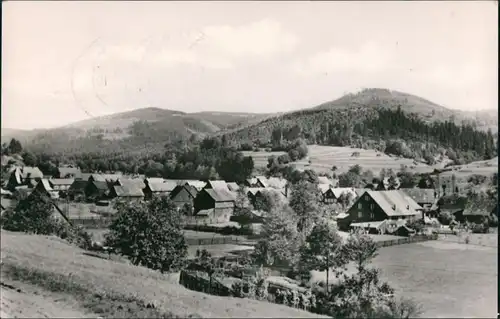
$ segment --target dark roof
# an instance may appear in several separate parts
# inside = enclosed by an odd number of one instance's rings
[[[107,182],[103,181],[92,181],[92,185],[93,184],[95,185],[97,189],[102,190],[107,190],[105,191],[109,190],[109,186],[108,186]]]
[[[205,192],[217,202],[224,202],[235,201],[236,197],[235,195],[227,190],[221,189],[204,189]]]
[[[418,203],[425,203],[430,204],[434,203],[435,199],[435,192],[433,189],[411,188],[402,188],[398,190],[403,191],[415,201]]]
[[[76,180],[70,185],[69,190],[81,190],[83,191],[86,186],[88,182],[89,181],[85,180],[81,179],[83,180]]]

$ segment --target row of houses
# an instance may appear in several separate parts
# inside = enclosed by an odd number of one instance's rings
[[[194,221],[215,223],[228,221],[233,213],[239,184],[222,181],[172,180],[160,178],[151,178],[126,176],[122,174],[108,174],[82,173],[75,167],[61,167],[57,178],[45,178],[37,168],[24,167],[13,170],[6,189],[30,192],[34,190],[48,195],[52,198],[66,197],[70,200],[75,200],[79,197],[89,200],[109,204],[114,200],[135,200],[150,199],[153,195],[168,196],[180,207],[187,205],[192,208],[191,215]],[[369,225],[377,231],[385,231],[392,223],[382,223],[383,221],[405,220],[413,218],[432,218],[443,209],[437,204],[438,196],[434,189],[411,188],[405,189],[399,188],[399,184],[386,178],[377,185],[369,185],[365,188],[338,188],[338,181],[323,176],[318,178],[319,182],[318,186],[324,203],[331,204],[340,202],[348,204],[347,212],[338,216],[339,227],[345,228]],[[243,182],[241,186],[246,188],[246,194],[253,205],[266,191],[273,191],[287,198],[289,194],[286,179],[261,176],[256,176]],[[461,210],[460,214],[468,216],[469,212]]]

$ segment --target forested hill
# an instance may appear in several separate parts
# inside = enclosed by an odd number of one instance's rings
[[[269,116],[265,114],[218,112],[187,113],[158,108],[144,108],[136,110],[94,118],[52,129],[27,131],[21,130],[9,130],[2,133],[2,142],[9,142],[12,137],[20,141],[25,148],[36,153],[56,153],[73,154],[96,153],[106,154],[120,152],[141,154],[163,152],[165,144],[180,140],[187,140],[195,134],[199,137],[210,135],[229,128],[236,128],[249,123],[255,123]]]
[[[333,107],[323,106],[304,111],[290,113],[280,117],[271,118],[254,125],[226,134],[227,140],[236,140],[242,143],[256,141],[260,144],[270,141],[274,144],[302,137],[306,139],[309,144],[316,144],[338,146],[347,146],[374,149],[409,158],[424,159],[429,160],[439,154],[448,153],[449,157],[460,162],[469,162],[474,160],[491,158],[497,155],[496,139],[491,130],[481,130],[472,123],[466,123],[458,124],[454,118],[447,120],[428,118],[419,113],[405,111],[406,104],[395,106],[385,104],[384,99],[367,99],[366,104],[352,103],[347,106],[337,105]]]
[[[348,108],[354,106],[363,106],[387,108],[395,110],[400,106],[404,112],[413,114],[427,122],[438,121],[451,121],[458,125],[465,123],[470,124],[479,129],[485,131],[490,127],[493,132],[497,132],[498,122],[498,111],[496,108],[474,112],[475,111],[462,111],[450,109],[437,104],[421,97],[406,93],[393,90],[374,88],[361,90],[360,92],[347,94],[338,99],[324,103],[314,108],[317,109],[329,109]]]

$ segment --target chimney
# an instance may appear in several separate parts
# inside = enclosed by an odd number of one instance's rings
[[[395,203],[392,207],[392,208],[395,212],[396,209],[396,207]]]
[[[408,211],[410,206],[408,205],[407,205],[406,208]]]

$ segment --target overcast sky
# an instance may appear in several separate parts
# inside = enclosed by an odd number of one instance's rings
[[[186,111],[280,112],[309,107],[337,98],[348,92],[370,87],[388,88],[418,95],[449,108],[474,110],[497,107],[497,85],[498,10],[496,1],[375,2],[113,2],[10,1],[2,4],[2,127],[27,129],[58,126],[95,116],[151,106]]]

